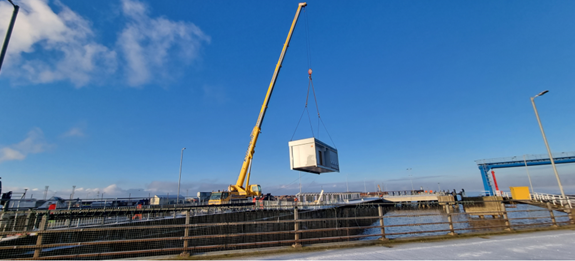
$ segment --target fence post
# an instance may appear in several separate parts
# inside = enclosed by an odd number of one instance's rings
[[[189,233],[190,229],[188,225],[190,224],[190,210],[186,211],[185,224],[186,226],[184,232],[184,237],[189,237]],[[184,239],[183,245],[184,249],[184,253],[183,251],[180,255],[181,256],[187,257],[190,256],[190,253],[187,248],[189,247],[189,241],[188,239]]]
[[[37,235],[37,239],[36,246],[39,247],[35,249],[34,253],[33,258],[39,258],[42,250],[41,246],[42,246],[43,237],[43,233],[41,233],[42,230],[43,232],[46,228],[48,216],[48,213],[47,213],[42,216],[42,217],[38,231],[39,232]]]
[[[380,236],[379,240],[388,240],[385,235],[385,229],[383,215],[384,217],[383,209],[381,205],[378,205],[379,222],[381,227],[381,238]]]
[[[557,227],[557,225],[556,220],[554,215],[553,210],[549,202],[547,202],[547,207],[549,211],[550,217],[552,221],[553,227]]]
[[[294,223],[295,239],[295,243],[291,246],[297,248],[302,247],[301,243],[299,242],[300,238],[300,233],[298,233],[299,229],[299,225],[298,218],[299,220],[298,209],[296,205],[294,208]]]
[[[68,215],[68,217],[65,221],[65,222],[64,226],[66,227],[70,227],[71,225],[72,214],[69,212]]]
[[[450,232],[448,234],[453,236],[457,234],[454,232],[454,228],[452,220],[451,209],[450,211],[450,206],[446,203],[445,207],[449,224],[449,226]]]
[[[23,231],[27,231],[28,229],[29,224],[31,216],[32,210],[33,209],[30,209],[27,214],[26,217],[26,219]]]
[[[504,203],[505,202],[501,202],[501,209],[505,222],[505,224],[507,228],[504,230],[508,231],[512,231],[512,230],[508,216],[506,210]]]

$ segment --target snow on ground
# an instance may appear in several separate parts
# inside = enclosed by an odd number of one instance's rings
[[[433,242],[394,244],[390,247],[382,246],[365,247],[319,251],[295,254],[273,255],[258,257],[251,257],[248,259],[271,260],[287,260],[291,259],[306,260],[385,260],[389,259],[404,260],[498,260],[566,260],[575,260],[575,230],[559,230],[553,231],[537,232],[462,239]]]

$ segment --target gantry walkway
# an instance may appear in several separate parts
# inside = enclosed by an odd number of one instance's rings
[[[539,155],[532,155],[518,156],[503,158],[487,159],[475,160],[481,173],[485,191],[491,195],[495,195],[489,174],[490,170],[498,168],[505,168],[520,167],[542,165],[550,165],[551,162],[548,154],[543,154]],[[553,153],[553,158],[556,164],[575,163],[575,152],[564,152],[560,153]]]

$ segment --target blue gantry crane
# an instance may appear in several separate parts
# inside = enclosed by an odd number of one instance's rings
[[[547,165],[551,164],[550,157],[546,154],[541,155],[528,155],[503,158],[489,159],[475,160],[481,173],[485,192],[490,195],[495,195],[489,175],[490,170],[498,168],[506,168],[519,167],[543,165]],[[560,153],[554,153],[553,157],[555,164],[575,163],[575,152],[564,152]]]

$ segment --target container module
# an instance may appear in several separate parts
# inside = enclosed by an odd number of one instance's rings
[[[292,141],[289,142],[290,156],[290,169],[307,172],[318,174],[330,172],[339,172],[338,153],[336,149],[326,144],[315,138],[309,138]]]
[[[509,187],[512,195],[512,199],[515,200],[531,200],[531,196],[528,187]]]

